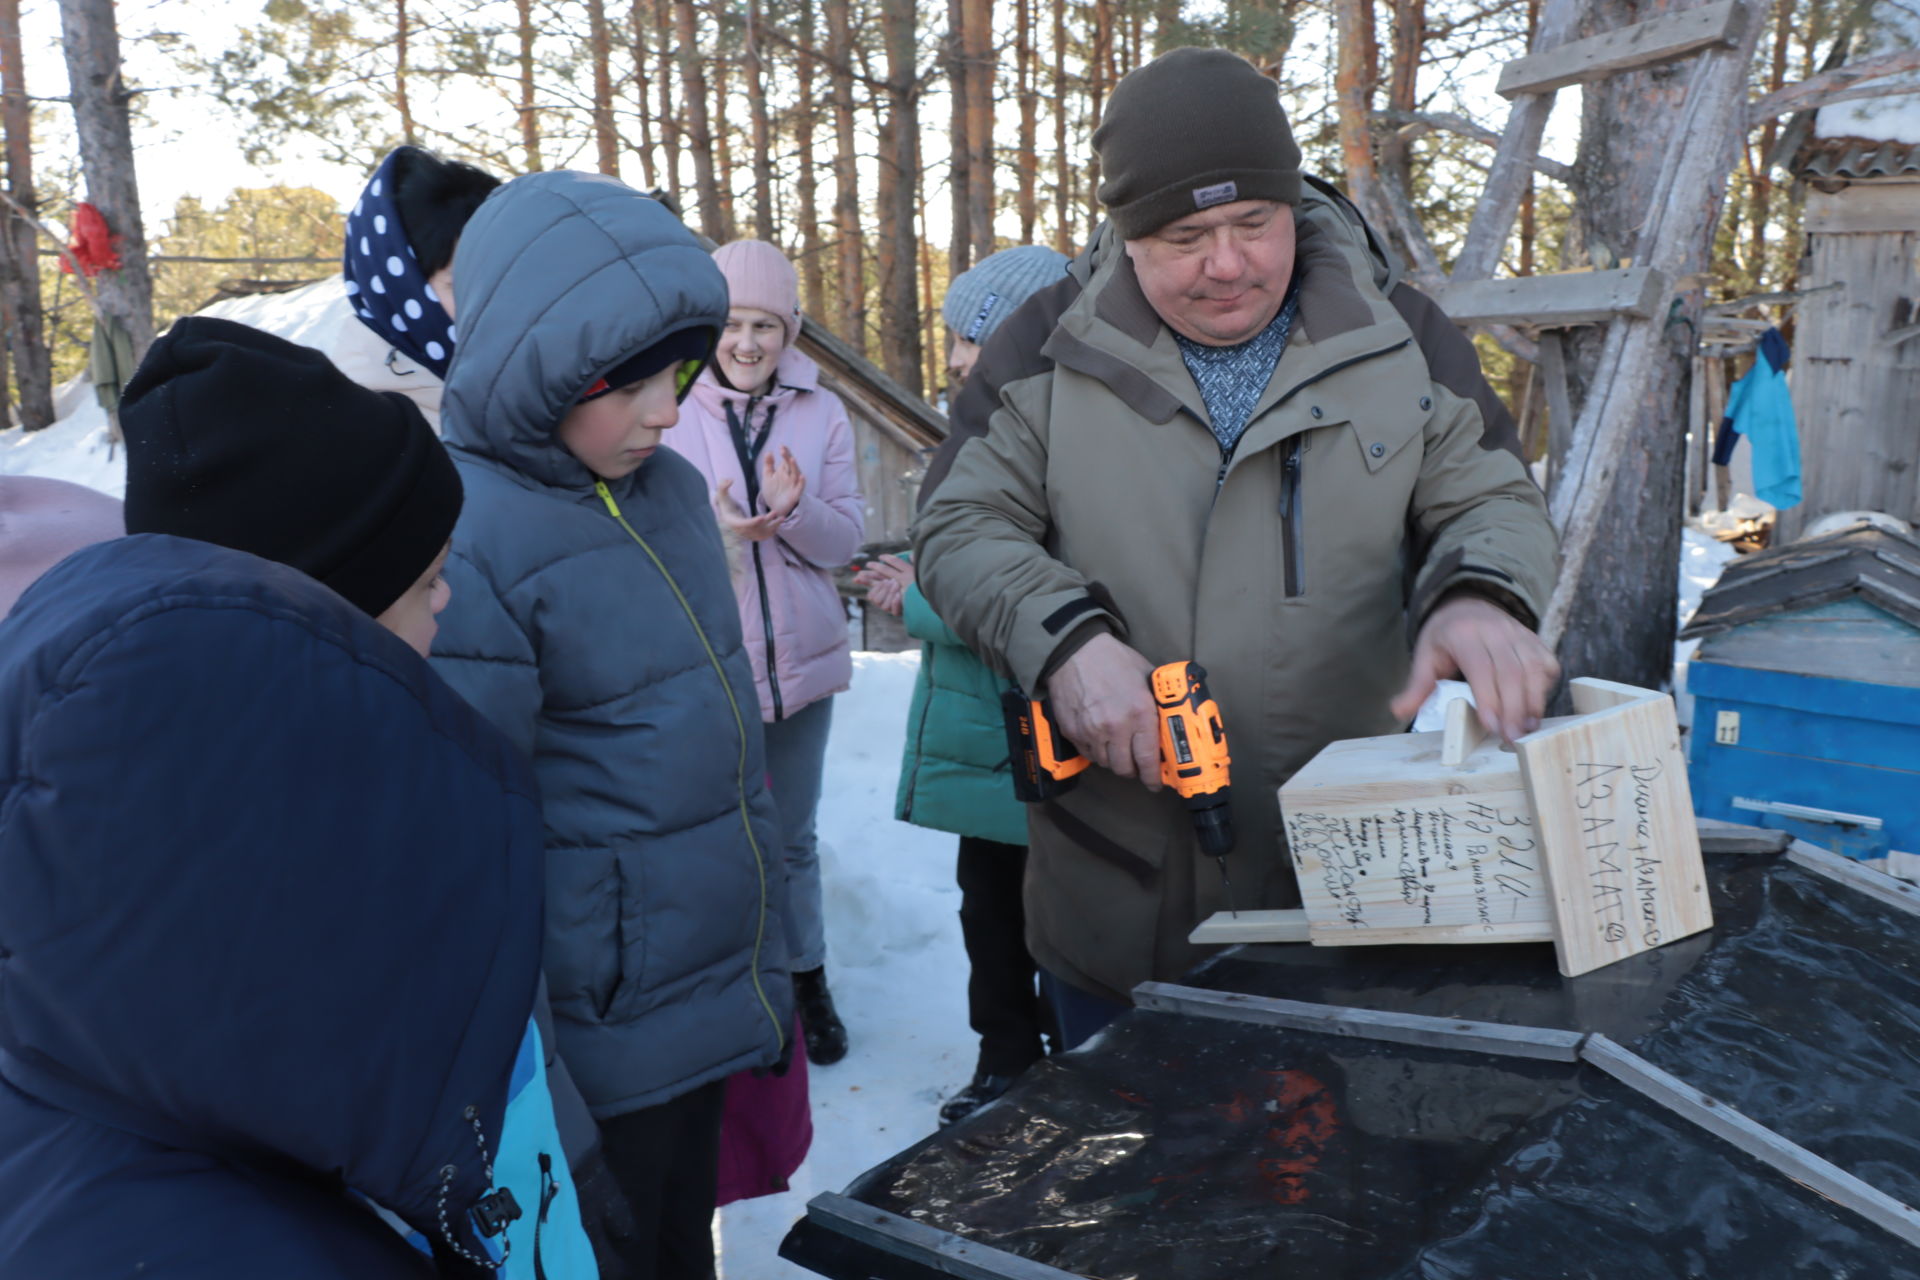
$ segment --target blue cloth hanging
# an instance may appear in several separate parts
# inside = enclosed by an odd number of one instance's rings
[[[407,237],[399,214],[393,179],[399,149],[385,157],[349,214],[343,264],[346,288],[358,318],[383,340],[444,381],[453,353],[455,326],[423,273]]]
[[[1791,349],[1777,328],[1770,328],[1759,338],[1753,367],[1730,389],[1726,411],[1715,442],[1713,462],[1726,466],[1742,437],[1750,440],[1755,496],[1778,509],[1790,508],[1802,501],[1801,468],[1797,428],[1786,377]]]

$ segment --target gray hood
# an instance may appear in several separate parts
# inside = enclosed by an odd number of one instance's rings
[[[546,485],[568,489],[591,489],[595,477],[554,439],[555,426],[586,389],[612,368],[675,331],[691,327],[721,329],[730,303],[725,279],[689,230],[664,206],[612,177],[557,170],[514,179],[490,195],[466,227],[457,248],[457,346],[446,384],[443,412],[445,442],[461,451],[493,460]]]

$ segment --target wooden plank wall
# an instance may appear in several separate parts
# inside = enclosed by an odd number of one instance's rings
[[[1879,509],[1910,521],[1920,519],[1920,430],[1916,430],[1916,405],[1920,405],[1920,336],[1889,342],[1896,332],[1920,321],[1920,183],[1855,183],[1837,194],[1809,196],[1807,223],[1808,265],[1801,278],[1802,289],[1841,280],[1845,287],[1806,298],[1799,307],[1791,389],[1801,442],[1803,502],[1780,515],[1775,542],[1790,540],[1820,515],[1842,510]]]

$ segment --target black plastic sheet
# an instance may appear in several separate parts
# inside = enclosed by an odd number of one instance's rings
[[[847,1193],[860,1203],[1098,1280],[1215,1280],[1283,1276],[1378,1280],[1413,1278],[1829,1276],[1920,1280],[1920,1250],[1737,1150],[1591,1066],[1414,1047],[1135,1010],[1080,1052],[1041,1063],[1003,1100],[863,1175]],[[1920,919],[1770,856],[1710,857],[1715,930],[1572,980],[1559,977],[1547,945],[1353,948],[1259,947],[1229,953],[1189,978],[1193,986],[1333,1004],[1601,1033],[1901,1201],[1920,1201]],[[834,1276],[926,1275],[802,1223],[783,1252]]]

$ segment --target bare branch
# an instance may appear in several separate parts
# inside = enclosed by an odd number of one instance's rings
[[[1883,86],[1871,91],[1856,89],[1864,82],[1920,70],[1920,49],[1905,49],[1832,69],[1768,94],[1750,104],[1747,113],[1747,128],[1752,128],[1765,121],[1779,116],[1856,98],[1914,92],[1917,87],[1911,84]]]
[[[1496,147],[1500,140],[1500,134],[1457,113],[1447,112],[1419,112],[1384,109],[1374,112],[1376,117],[1402,126],[1400,133],[1409,139],[1434,131],[1445,131]],[[1540,156],[1534,156],[1531,166],[1538,172],[1563,183],[1570,183],[1572,179],[1572,166]]]

